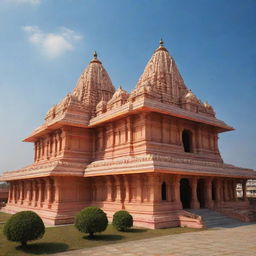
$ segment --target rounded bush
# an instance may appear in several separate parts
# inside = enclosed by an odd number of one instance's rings
[[[88,233],[90,238],[93,238],[94,233],[103,231],[107,228],[108,222],[108,220],[105,212],[100,209],[101,208],[95,207],[88,207],[86,208],[85,208],[79,212],[75,219],[75,227],[80,231],[84,233]]]
[[[22,246],[26,246],[28,241],[36,240],[42,237],[44,237],[43,236],[45,232],[45,228],[44,224],[42,220],[35,212],[31,211],[24,211],[16,213],[12,216],[11,217],[6,223],[3,230],[4,234],[10,242],[11,241],[20,242]]]
[[[113,215],[113,221],[112,223],[115,228],[119,231],[125,231],[129,228],[133,226],[133,219],[132,215],[129,214],[129,212],[122,210],[118,211]]]

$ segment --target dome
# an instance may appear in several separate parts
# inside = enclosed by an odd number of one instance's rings
[[[119,86],[119,87],[116,91],[112,97],[111,101],[112,100],[119,98],[128,98],[129,95],[130,94],[121,87],[123,86]]]
[[[90,62],[86,69],[85,69],[77,83],[76,87],[73,92],[73,95],[77,96],[79,101],[83,102],[85,104],[94,111],[96,106],[101,99],[105,101],[110,100],[115,91],[115,89],[107,72],[100,61],[99,61],[97,57],[97,53],[95,51],[93,59]]]
[[[148,86],[152,87],[152,90],[158,93],[162,94],[169,95],[169,98],[174,98],[178,99],[187,89],[181,76],[176,65],[174,60],[171,56],[168,51],[164,46],[161,39],[160,45],[155,51],[145,68],[143,73],[139,79],[137,83],[136,88],[138,90],[142,87]]]

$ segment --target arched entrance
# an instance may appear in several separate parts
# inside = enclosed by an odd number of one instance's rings
[[[197,194],[198,200],[200,204],[200,208],[205,208],[205,197],[204,190],[205,184],[203,179],[199,179],[198,181],[197,188]]]
[[[190,208],[191,198],[191,189],[189,184],[189,180],[185,178],[184,178],[180,180],[180,199],[182,203],[183,209],[185,209]]]

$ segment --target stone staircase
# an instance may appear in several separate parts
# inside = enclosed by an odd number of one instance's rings
[[[235,219],[231,218],[219,213],[212,210],[206,209],[198,209],[194,210],[190,209],[192,210],[186,210],[192,213],[200,216],[203,218],[204,224],[206,228],[229,228],[236,227],[244,225],[246,225],[246,223],[240,221]]]

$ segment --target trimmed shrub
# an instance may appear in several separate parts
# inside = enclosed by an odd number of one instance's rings
[[[108,220],[105,212],[100,209],[101,208],[95,207],[87,207],[85,208],[79,212],[75,219],[75,227],[80,231],[84,233],[88,233],[89,234],[89,238],[93,238],[94,237],[94,233],[103,231],[107,228],[108,222]]]
[[[45,232],[45,228],[44,224],[42,220],[35,212],[31,211],[22,211],[13,215],[6,223],[3,230],[4,234],[10,242],[11,241],[20,242],[23,247],[26,247],[28,241],[36,240],[43,237],[43,236]]]
[[[129,228],[133,226],[133,219],[132,215],[128,214],[130,213],[124,210],[119,210],[121,211],[117,211],[113,216],[113,220],[112,223],[115,228],[119,231],[125,231]]]

